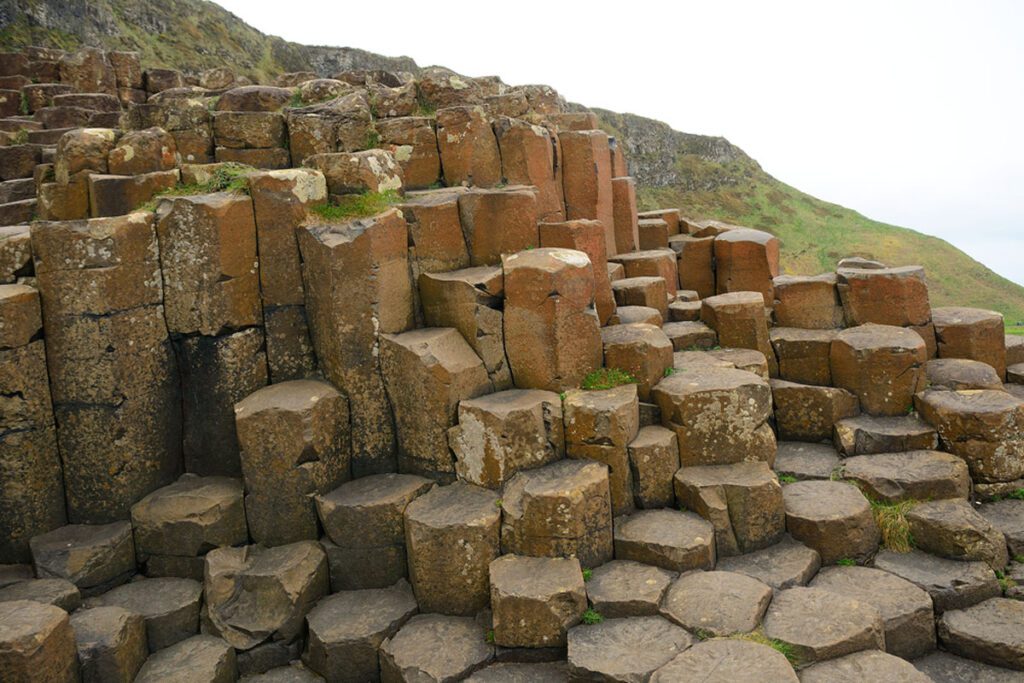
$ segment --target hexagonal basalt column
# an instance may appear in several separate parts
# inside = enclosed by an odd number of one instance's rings
[[[926,360],[925,342],[916,332],[904,328],[885,325],[866,324],[842,331],[833,340],[830,353],[830,366],[834,385],[848,390],[859,397],[861,409],[870,415],[895,416],[906,414],[911,406],[914,393],[923,388],[924,378],[923,366]]]

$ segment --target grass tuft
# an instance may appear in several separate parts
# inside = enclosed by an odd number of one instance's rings
[[[325,203],[311,207],[312,212],[323,219],[330,222],[370,216],[381,213],[400,200],[399,194],[393,190],[389,190],[382,192],[367,192],[339,197],[335,203]]]
[[[799,480],[795,476],[787,474],[778,474],[778,479],[781,484],[788,484],[795,483]]]
[[[208,182],[201,184],[179,184],[174,187],[158,192],[148,201],[136,208],[137,211],[154,211],[161,198],[199,195],[217,192],[224,192],[248,194],[248,175],[256,171],[253,167],[243,164],[232,162],[227,162],[212,173],[211,178]]]
[[[485,636],[485,642],[489,644],[495,644],[495,635],[493,629],[488,629],[490,630],[485,631],[484,638]]]
[[[752,632],[735,634],[728,637],[731,639],[746,640],[773,648],[784,656],[792,666],[797,666],[799,662],[794,646],[777,639],[773,639],[766,636],[760,627]]]
[[[585,390],[605,390],[628,384],[635,384],[636,380],[632,375],[618,368],[600,368],[586,375],[581,386]]]
[[[856,561],[851,558],[841,558],[835,563],[839,566],[856,566]]]
[[[594,625],[603,622],[604,618],[601,614],[592,608],[588,608],[583,614],[581,618],[582,623],[589,625]]]
[[[902,553],[910,552],[914,546],[914,541],[906,515],[918,502],[913,500],[906,500],[892,503],[881,501],[871,501],[871,508],[882,537],[882,545],[889,550]]]
[[[583,580],[586,582],[591,580],[593,573],[592,569],[583,569],[582,574]]]

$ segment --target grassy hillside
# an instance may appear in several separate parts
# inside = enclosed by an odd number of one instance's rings
[[[919,264],[925,266],[933,306],[957,305],[992,309],[1003,313],[1008,324],[1024,321],[1024,288],[1002,277],[942,239],[870,219],[850,209],[816,199],[771,177],[743,152],[719,138],[705,138],[676,133],[663,124],[638,117],[599,111],[604,128],[623,142],[630,159],[631,172],[638,176],[638,203],[642,210],[676,206],[693,219],[714,218],[768,231],[779,237],[782,247],[782,269],[788,274],[814,274],[834,269],[836,261],[845,256],[863,256],[894,265]],[[660,151],[662,167],[652,169],[651,155]],[[663,145],[650,144],[653,139],[663,140]]]

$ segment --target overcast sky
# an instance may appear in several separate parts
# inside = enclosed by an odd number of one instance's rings
[[[758,160],[769,173],[804,192],[857,210],[872,218],[945,238],[1009,279],[1024,283],[1024,2],[986,0],[853,2],[635,0],[612,3],[444,1],[318,2],[310,0],[217,0],[222,5],[261,31],[301,43],[358,47],[383,54],[412,56],[421,66],[440,64],[471,76],[499,74],[509,84],[547,83],[574,102],[661,119],[680,131],[724,136]]]

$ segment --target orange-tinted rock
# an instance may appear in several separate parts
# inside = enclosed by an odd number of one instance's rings
[[[502,179],[501,160],[497,140],[482,107],[457,106],[439,110],[437,114],[437,134],[443,175],[447,185],[474,185],[480,187],[492,187],[498,185]]]
[[[557,391],[579,386],[584,376],[601,365],[601,343],[598,319],[593,307],[594,276],[590,261],[584,253],[575,250],[542,248],[503,257],[505,296],[504,323],[505,345],[515,385],[521,388],[536,388]]]
[[[88,174],[88,194],[91,217],[123,215],[137,209],[151,200],[157,194],[175,187],[179,179],[179,170],[172,170],[123,176],[117,175]],[[54,213],[54,208],[51,204],[48,213]]]
[[[768,361],[770,374],[774,376],[778,374],[776,358],[770,342],[762,295],[758,292],[740,291],[708,297],[702,301],[701,320],[715,330],[718,336],[719,344],[723,346],[755,350],[763,353]]]
[[[594,269],[595,305],[601,323],[605,324],[615,309],[615,302],[607,272],[607,260],[604,228],[598,221],[588,220],[575,220],[561,223],[541,223],[539,227],[540,243],[542,247],[573,249],[584,252],[589,258]]]
[[[173,137],[161,128],[150,128],[145,130],[131,131],[122,136],[108,155],[108,166],[110,174],[121,175],[130,175],[175,169],[178,163],[177,148]]]
[[[440,176],[440,159],[437,143],[437,136],[432,119],[424,117],[403,117],[376,121],[376,129],[380,136],[381,145],[392,153],[397,163],[402,169],[406,187],[410,189],[425,189],[437,183]]]
[[[666,222],[668,236],[672,236],[680,234],[680,213],[678,209],[658,209],[649,211],[640,212],[638,216],[640,220],[651,219],[660,219]]]
[[[836,422],[860,414],[858,398],[847,390],[824,386],[814,386],[779,380],[770,380],[773,395],[774,411],[779,438],[788,441],[820,442],[831,439]]]
[[[714,237],[707,237],[699,238],[686,235],[677,235],[669,239],[669,246],[678,253],[678,279],[680,288],[696,291],[700,298],[706,298],[714,295],[716,290],[715,279],[714,256],[715,241]]]
[[[665,376],[665,371],[672,367],[673,359],[673,343],[660,328],[654,325],[636,323],[625,325],[615,325],[603,328],[601,332],[604,349],[605,365],[610,368],[618,368],[631,374],[637,381],[637,389],[641,400],[649,401],[651,389]]]
[[[837,279],[835,274],[828,273],[816,276],[779,276],[774,279],[774,312],[776,324],[785,327],[809,329],[832,329],[842,327],[844,322],[844,314],[836,286]]]
[[[827,386],[832,384],[830,364],[830,351],[832,342],[838,331],[832,330],[819,330],[784,327],[775,327],[770,330],[770,340],[778,362],[779,378],[787,381],[810,385]]]
[[[461,224],[472,266],[500,264],[503,256],[536,246],[539,242],[537,223],[538,214],[537,195],[533,187],[515,186],[501,189],[471,189],[458,197]]]
[[[716,270],[716,293],[722,293],[744,291],[754,291],[762,294],[767,305],[771,305],[774,300],[773,280],[779,273],[779,240],[770,234],[762,231],[743,228],[724,232],[715,238],[714,250]]]
[[[617,253],[614,225],[614,213],[611,168],[607,133],[597,130],[560,133],[559,138],[562,155],[562,177],[567,219],[581,218],[599,220],[604,228],[607,253],[611,255]]]
[[[232,162],[263,169],[283,169],[291,166],[289,151],[283,148],[262,148],[240,149],[217,146],[214,151],[214,157],[217,162],[223,163]]]
[[[216,111],[257,112],[279,111],[291,98],[293,93],[287,88],[259,85],[251,85],[233,88],[221,94],[217,100]]]
[[[91,47],[87,47],[64,55],[60,59],[59,71],[60,75],[60,82],[71,85],[77,92],[94,93],[115,93],[117,85],[116,73],[106,53],[99,49]]]
[[[115,130],[103,128],[78,128],[63,134],[58,142],[54,162],[54,169],[56,180],[61,183],[69,182],[70,177],[81,171],[86,170],[102,173],[108,173],[108,154],[115,144],[119,133]]]
[[[306,158],[303,163],[320,171],[325,176],[328,190],[331,194],[345,194],[371,192],[402,191],[404,184],[401,167],[396,163],[394,156],[389,152],[376,149],[352,153],[341,152],[337,153],[316,154]]]
[[[1003,316],[997,312],[970,308],[943,307],[932,309],[932,316],[938,343],[938,357],[943,358],[964,358],[986,363],[994,368],[999,378],[1004,378],[1006,373],[1006,349]]]
[[[852,326],[870,323],[899,326],[924,325],[931,320],[931,312],[924,270],[921,266],[905,266],[907,267],[874,269],[842,268],[837,270],[838,281],[837,286],[842,302],[847,323]]]
[[[618,306],[637,306],[651,308],[657,311],[664,321],[668,311],[667,298],[664,279],[660,277],[628,277],[614,281],[611,285],[613,295]]]
[[[555,170],[561,168],[557,156],[557,143],[549,130],[541,126],[533,125],[521,120],[502,117],[494,122],[494,130],[501,155],[502,173],[506,183],[513,185],[533,185],[537,190],[538,217],[546,221],[559,221],[565,218],[562,183]]]
[[[833,339],[830,351],[830,367],[834,385],[849,390],[859,398],[862,410],[870,415],[887,416],[905,415],[912,406],[913,395],[924,387],[924,366],[926,355],[924,342],[916,332],[900,327],[867,324],[844,330]]]
[[[669,227],[667,222],[659,218],[638,219],[639,249],[643,250],[664,249],[668,248]]]
[[[639,243],[639,232],[637,214],[636,189],[635,180],[630,177],[614,177],[612,181],[613,209],[613,224],[616,248],[615,253],[627,253],[637,250]]]

